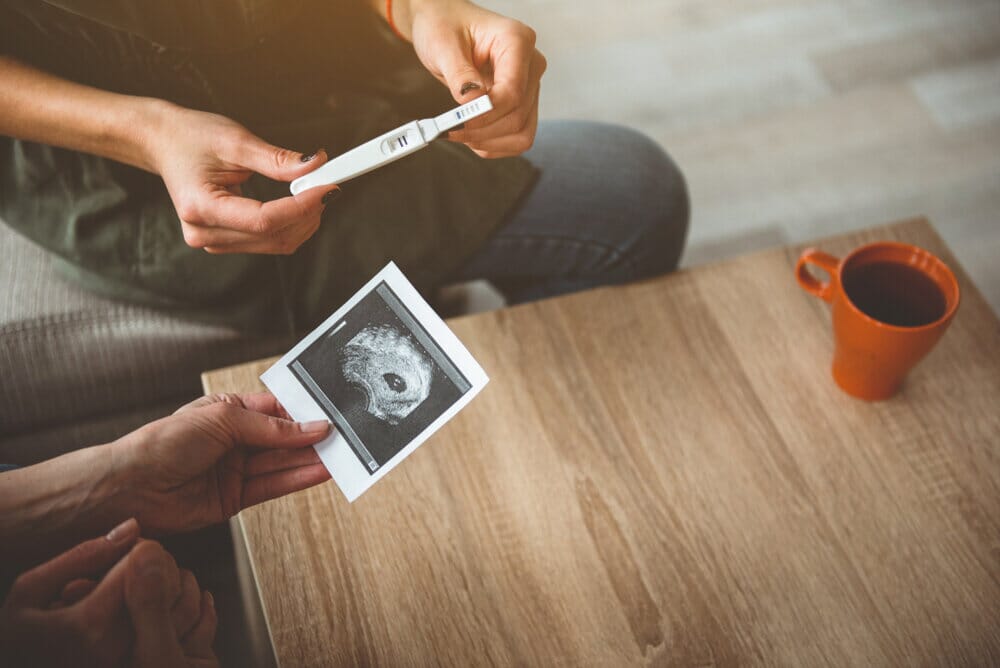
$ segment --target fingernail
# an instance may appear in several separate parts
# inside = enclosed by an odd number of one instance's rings
[[[302,423],[299,423],[300,430],[303,432],[313,433],[320,432],[326,432],[329,428],[330,423],[326,420],[319,420]]]
[[[207,601],[207,603],[210,608],[214,608],[214,597],[211,592],[206,590],[205,593]]]
[[[113,544],[123,544],[131,540],[136,536],[138,527],[137,521],[132,517],[116,526],[106,535],[106,539]]]
[[[341,192],[341,188],[335,188],[324,195],[321,201],[324,204],[334,200],[339,196]]]
[[[318,149],[306,155],[302,155],[299,160],[304,163],[315,159],[319,151],[324,149]]]
[[[470,91],[480,89],[481,87],[478,83],[472,82],[465,82],[462,86],[460,90],[460,95],[464,95]]]

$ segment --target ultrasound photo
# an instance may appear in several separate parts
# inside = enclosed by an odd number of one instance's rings
[[[390,262],[340,307],[261,375],[261,380],[295,421],[304,422],[328,418],[336,428],[313,448],[349,502],[353,502],[457,415],[490,382],[487,374],[447,324],[435,312],[395,264]]]
[[[397,296],[387,282],[382,281],[288,364],[288,368],[341,433],[364,468],[372,475],[457,402],[473,385]]]

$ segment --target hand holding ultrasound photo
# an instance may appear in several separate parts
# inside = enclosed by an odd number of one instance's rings
[[[329,419],[336,429],[314,448],[347,498],[352,502],[465,406],[488,382],[487,376],[462,344],[392,262],[260,378],[295,420]]]

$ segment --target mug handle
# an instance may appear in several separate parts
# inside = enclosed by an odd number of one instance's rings
[[[795,272],[799,285],[806,291],[828,302],[832,301],[834,289],[833,280],[837,273],[840,259],[814,248],[807,248],[802,253],[797,262]],[[806,265],[814,265],[829,274],[830,279],[825,282],[820,282],[807,270]]]

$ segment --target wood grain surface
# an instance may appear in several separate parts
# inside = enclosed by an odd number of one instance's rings
[[[827,305],[799,290],[791,272],[800,248],[772,250],[634,285],[601,290],[450,321],[453,328],[491,376],[491,384],[467,409],[352,506],[331,483],[245,511],[240,516],[276,654],[281,666],[390,665],[999,665],[1000,650],[1000,323],[929,225],[918,219],[818,243],[836,255],[875,238],[906,240],[938,253],[957,271],[963,303],[950,330],[892,401],[865,404],[840,392],[829,377],[832,338]],[[205,374],[206,392],[257,390],[265,361]]]

